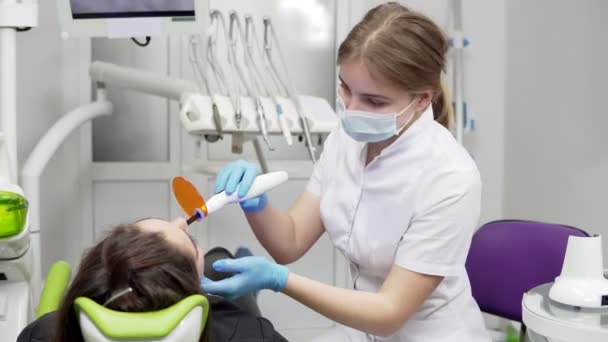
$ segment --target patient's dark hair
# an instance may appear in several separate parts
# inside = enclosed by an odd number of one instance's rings
[[[87,297],[102,305],[115,294],[130,287],[133,291],[125,294],[108,303],[107,308],[118,311],[131,312],[154,311],[164,309],[193,294],[200,294],[198,273],[195,260],[167,241],[161,233],[143,231],[133,224],[117,226],[101,241],[85,253],[75,277],[67,292],[59,311],[54,342],[83,341],[77,316],[73,304],[78,297]],[[207,328],[199,340],[207,341]]]

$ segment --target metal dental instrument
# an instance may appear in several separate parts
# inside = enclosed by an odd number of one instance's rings
[[[213,120],[218,134],[216,135],[205,135],[205,139],[211,143],[223,138],[221,120],[217,105],[212,96],[211,88],[201,65],[201,59],[198,54],[198,39],[193,35],[190,40],[190,48],[189,55],[192,66],[193,64],[195,77],[199,88],[204,88],[204,89],[211,99],[212,105]]]
[[[254,86],[258,89],[258,93],[262,94],[264,96],[270,97],[270,93],[264,81],[263,75],[258,67],[258,65],[255,59],[254,46],[254,41],[257,44],[257,39],[254,27],[252,31],[252,25],[253,23],[251,15],[248,15],[243,18],[245,18],[245,62],[247,66],[250,66],[249,70],[251,77],[254,81]],[[258,44],[255,47],[259,49]],[[263,56],[260,53],[259,56]]]
[[[303,113],[303,107],[297,95],[289,77],[283,54],[282,54],[276,33],[271,22],[270,18],[266,17],[263,19],[265,27],[264,37],[266,61],[270,67],[270,69],[275,75],[278,82],[284,89],[291,100],[295,103],[298,116],[300,121],[311,160],[316,163],[316,150],[312,140],[307,120]],[[277,69],[272,58],[271,37],[277,47],[277,50],[280,61],[285,74],[285,79],[281,78],[280,74]]]
[[[219,34],[219,26],[217,23],[217,17],[213,16],[212,15],[210,29],[211,33],[215,27],[215,34],[208,34],[207,43],[207,61],[209,65],[218,87],[218,92],[224,95],[229,95],[229,91],[227,83],[223,72],[223,68],[218,63],[217,50],[216,46],[217,44],[216,39]]]
[[[231,67],[232,84],[234,87],[234,92],[230,92],[230,86],[227,85],[226,89],[227,89],[235,111],[235,123],[237,128],[240,129],[240,125],[242,118],[242,113],[240,97],[240,88],[237,79],[237,72],[235,64],[236,64],[236,57],[230,47],[230,40],[228,36],[228,31],[226,27],[226,22],[222,13],[218,10],[213,10],[211,14],[212,23],[215,20],[221,24],[227,48],[228,61]],[[215,65],[218,70],[221,70],[217,62],[217,55],[213,54],[212,56],[215,60]]]
[[[235,11],[231,11],[229,15],[230,19],[229,29],[230,45],[232,52],[232,56],[234,56],[234,66],[241,81],[249,96],[255,100],[255,105],[258,119],[258,123],[265,143],[272,152],[274,149],[271,144],[268,133],[266,116],[258,92],[247,81],[247,79],[236,57],[237,34],[239,37],[242,43],[245,47],[245,37],[242,30],[242,26],[239,17]],[[244,59],[247,63],[248,59],[246,47],[244,50]],[[255,74],[250,74],[252,77],[251,82],[255,83]]]
[[[293,139],[287,119],[284,114],[283,108],[276,97],[276,92],[274,95],[267,87],[263,76],[255,60],[254,53],[254,46],[256,52],[260,58],[264,58],[260,49],[260,45],[257,38],[257,34],[253,20],[252,15],[246,15],[245,18],[246,31],[245,36],[247,51],[251,64],[251,68],[257,76],[260,82],[262,88],[266,96],[270,97],[274,103],[276,109],[278,121],[284,137],[289,147],[293,144]]]

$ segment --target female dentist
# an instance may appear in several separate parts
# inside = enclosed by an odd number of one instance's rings
[[[232,297],[260,289],[280,291],[340,324],[316,341],[365,341],[376,340],[418,342],[485,342],[490,340],[485,330],[480,310],[472,297],[465,262],[472,236],[479,220],[481,183],[477,166],[447,129],[451,121],[451,106],[442,90],[440,79],[448,46],[442,31],[429,19],[396,3],[387,3],[372,9],[353,29],[339,48],[338,58],[340,85],[337,111],[341,119],[341,127],[330,134],[306,190],[287,213],[280,212],[269,203],[266,195],[242,203],[242,207],[257,238],[278,264],[259,257],[217,261],[213,266],[218,271],[235,273],[232,277],[218,282],[203,279],[202,286],[207,292]],[[286,266],[302,257],[325,232],[350,262],[353,279],[353,289],[336,288],[290,272]],[[244,196],[258,172],[256,165],[238,160],[224,167],[218,175],[215,191],[232,193],[239,187],[240,196]]]

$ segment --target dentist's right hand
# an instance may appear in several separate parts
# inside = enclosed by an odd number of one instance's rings
[[[242,198],[246,195],[251,187],[253,182],[260,172],[256,164],[243,160],[239,160],[227,164],[218,173],[215,186],[215,192],[218,193],[225,191],[228,196],[238,190],[238,196]],[[268,201],[266,193],[259,196],[240,203],[242,209],[247,213],[254,213],[262,211],[267,205]]]
[[[216,282],[204,277],[201,280],[201,287],[207,292],[213,294],[220,295],[232,300],[237,298],[245,294],[265,289],[270,289],[276,292],[281,291],[286,287],[289,274],[289,270],[286,266],[277,264],[262,257],[249,256],[235,259],[224,259],[214,262],[212,266],[216,271],[221,272],[234,273],[231,277]]]

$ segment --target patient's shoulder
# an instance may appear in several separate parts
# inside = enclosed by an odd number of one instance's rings
[[[271,322],[265,318],[256,316],[240,308],[231,301],[210,297],[211,310],[209,322],[209,332],[211,341],[241,341],[280,342],[287,341],[284,337],[277,332]]]
[[[52,312],[42,316],[33,322],[28,325],[20,334],[17,339],[17,342],[44,342],[51,341],[51,332],[53,331],[52,327],[54,326],[57,314],[56,312]]]

